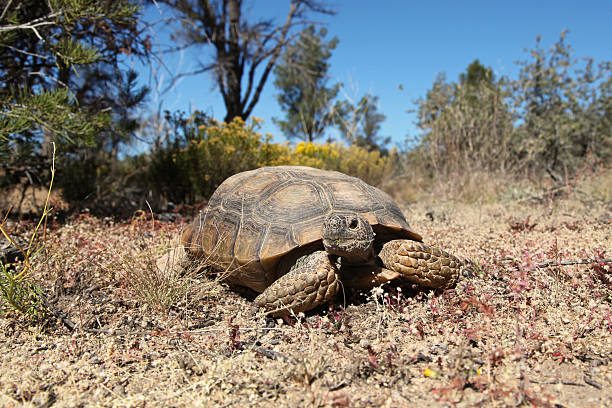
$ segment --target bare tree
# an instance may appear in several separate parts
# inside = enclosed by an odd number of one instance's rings
[[[223,98],[226,109],[225,121],[228,122],[238,117],[245,119],[250,115],[277,60],[285,48],[297,34],[295,28],[314,23],[306,18],[309,12],[328,14],[334,13],[322,3],[315,0],[291,0],[288,13],[282,25],[275,24],[273,18],[250,22],[245,20],[243,0],[166,0],[162,2],[174,9],[181,24],[181,28],[176,28],[175,38],[180,39],[185,47],[192,46],[213,46],[215,53],[213,60],[208,63],[201,63],[197,69],[189,74],[198,74],[206,72],[213,72],[214,78]]]

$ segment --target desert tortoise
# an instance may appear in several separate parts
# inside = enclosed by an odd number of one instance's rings
[[[359,179],[337,172],[298,166],[278,166],[261,168],[236,174],[225,180],[212,195],[205,210],[184,230],[181,240],[189,262],[202,258],[218,272],[225,272],[225,279],[231,283],[248,287],[260,293],[254,302],[275,316],[308,310],[333,299],[342,284],[363,290],[399,277],[430,288],[444,288],[454,285],[459,274],[460,261],[452,255],[421,243],[422,237],[411,230],[400,209],[387,194]]]

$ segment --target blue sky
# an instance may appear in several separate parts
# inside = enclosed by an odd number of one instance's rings
[[[573,47],[575,57],[592,57],[599,61],[612,60],[612,1],[537,1],[409,1],[333,0],[328,3],[337,11],[336,16],[315,18],[327,23],[328,39],[336,35],[340,41],[331,58],[330,82],[344,82],[348,97],[357,99],[367,92],[379,97],[379,110],[388,117],[382,125],[380,135],[391,136],[393,145],[403,147],[407,136],[416,136],[415,115],[406,111],[413,109],[415,100],[426,95],[438,73],[445,72],[449,80],[455,80],[475,58],[492,69],[498,75],[517,76],[518,68],[515,61],[528,59],[524,48],[534,48],[538,34],[542,37],[542,46],[547,49],[555,43],[563,30],[570,30],[566,41]],[[224,118],[225,110],[221,97],[207,73],[192,77],[185,77],[169,92],[151,97],[151,108],[156,109],[163,100],[162,109],[192,111],[197,109],[211,114],[218,119]],[[275,98],[276,92],[270,77],[252,116],[266,120],[260,131],[273,134],[276,141],[285,141],[284,137],[272,121],[272,117],[283,117]],[[290,0],[245,0],[248,15],[271,17],[284,21]],[[207,51],[199,50],[165,58],[165,63],[173,72],[190,71],[198,58],[206,58]],[[148,10],[145,17],[149,20],[164,18],[158,10]],[[158,27],[156,39],[167,43],[167,34]],[[167,72],[164,76],[164,85],[168,80]]]

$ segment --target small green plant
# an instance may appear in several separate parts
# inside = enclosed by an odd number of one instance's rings
[[[47,308],[44,302],[41,291],[32,277],[34,270],[31,259],[39,253],[43,247],[39,241],[41,229],[43,235],[42,240],[44,244],[47,219],[52,209],[49,204],[55,173],[55,144],[53,144],[53,150],[51,170],[51,179],[42,214],[26,246],[22,246],[12,238],[5,227],[8,214],[0,224],[0,233],[23,255],[23,262],[15,264],[10,264],[0,261],[0,309],[5,314],[11,311],[21,313],[31,322],[37,323],[44,321],[47,315]]]
[[[44,320],[46,316],[46,309],[40,296],[40,290],[34,281],[23,275],[23,270],[19,273],[11,264],[5,264],[0,261],[0,301],[0,310],[4,315],[11,311],[15,311],[20,313],[27,317],[27,319],[33,322],[39,322]]]

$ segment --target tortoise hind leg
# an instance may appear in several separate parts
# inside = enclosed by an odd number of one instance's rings
[[[317,251],[299,258],[289,272],[275,281],[255,299],[255,304],[265,309],[270,315],[279,316],[309,310],[330,300],[337,294],[340,284],[337,267],[329,258],[329,254],[324,251]]]
[[[393,240],[384,244],[378,255],[386,268],[399,272],[402,276],[411,282],[427,287],[437,289],[443,289],[451,287],[457,282],[462,263],[458,258],[442,250],[434,248],[422,243],[408,240]]]

